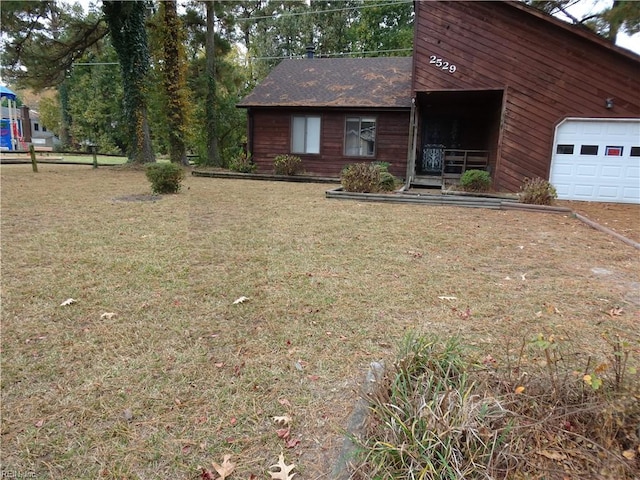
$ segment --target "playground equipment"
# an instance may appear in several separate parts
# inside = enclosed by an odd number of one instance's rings
[[[6,99],[7,103],[8,118],[4,118],[0,119],[0,150],[10,150],[14,151],[19,149],[26,150],[27,148],[22,136],[21,126],[18,120],[17,115],[16,94],[8,88],[0,85],[0,101]]]

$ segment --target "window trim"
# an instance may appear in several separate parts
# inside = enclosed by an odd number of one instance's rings
[[[363,115],[355,114],[353,115],[345,115],[344,124],[343,154],[347,157],[360,158],[374,159],[377,157],[378,135],[378,115]],[[351,154],[347,152],[347,126],[349,121],[354,121],[357,119],[359,123],[359,131],[362,131],[362,124],[363,120],[371,121],[374,123],[375,133],[373,140],[373,154]]]
[[[322,114],[292,114],[290,120],[290,153],[298,155],[320,155],[322,150]],[[308,152],[309,144],[309,124],[308,120],[311,118],[318,119],[319,128],[318,126],[317,138],[318,150],[317,152]],[[304,119],[303,151],[296,151],[294,146],[295,144],[295,119],[300,118]]]

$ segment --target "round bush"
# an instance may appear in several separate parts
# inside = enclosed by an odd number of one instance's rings
[[[155,194],[160,194],[177,193],[181,188],[181,183],[185,175],[184,171],[180,165],[173,163],[152,163],[147,166],[146,171],[146,175],[151,184],[152,192]]]
[[[468,170],[463,173],[460,179],[460,185],[465,191],[474,192],[487,192],[491,187],[491,178],[488,172],[481,170],[475,170]]]
[[[519,194],[521,203],[540,205],[552,205],[557,197],[557,192],[554,186],[546,180],[538,177],[533,179],[525,178]]]

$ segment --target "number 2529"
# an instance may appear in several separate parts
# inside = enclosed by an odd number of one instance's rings
[[[430,55],[430,61],[429,63],[434,65],[439,68],[450,73],[454,73],[457,69],[456,65],[442,59],[434,55]]]

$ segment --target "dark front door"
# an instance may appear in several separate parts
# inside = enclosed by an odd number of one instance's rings
[[[416,167],[417,173],[424,175],[442,175],[445,149],[458,148],[460,141],[460,128],[458,119],[445,117],[428,117],[423,120],[422,142],[421,149],[420,158]]]

